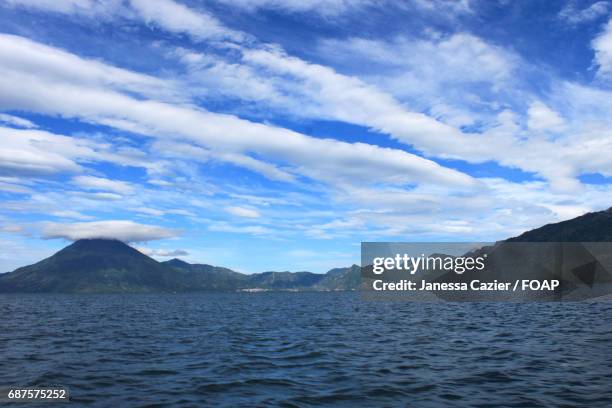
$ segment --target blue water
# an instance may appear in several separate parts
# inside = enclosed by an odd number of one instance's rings
[[[367,302],[354,293],[245,293],[233,294],[130,295],[0,295],[0,386],[62,385],[69,388],[73,401],[68,406],[123,407],[156,406],[292,406],[539,407],[612,407],[612,303],[449,303],[439,304]]]

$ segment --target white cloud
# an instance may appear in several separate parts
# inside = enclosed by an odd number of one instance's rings
[[[44,131],[34,130],[22,130],[0,127],[0,138],[2,142],[2,149],[0,149],[0,174],[48,174],[62,172],[80,172],[80,165],[76,162],[81,159],[93,158],[97,155],[87,142],[65,136],[55,135]]]
[[[595,53],[594,64],[597,68],[597,73],[601,78],[608,79],[612,78],[612,20],[609,20],[605,26],[603,31],[593,40],[591,45]]]
[[[148,207],[141,206],[129,209],[134,212],[150,216],[157,217],[161,217],[167,215],[178,215],[186,217],[194,217],[195,215],[194,213],[185,209],[175,209],[177,208],[169,209],[163,209]],[[154,200],[155,202],[154,197],[150,197]]]
[[[576,177],[584,172],[611,173],[612,129],[607,118],[612,105],[609,92],[586,87],[548,97],[527,107],[525,102],[511,108],[506,92],[520,86],[520,70],[524,63],[513,52],[466,33],[443,36],[429,30],[429,38],[374,41],[358,38],[324,44],[319,51],[332,50],[319,58],[336,63],[334,68],[292,57],[278,47],[250,43],[233,47],[229,57],[212,56],[219,49],[205,47],[207,55],[181,49],[172,54],[188,64],[191,86],[129,71],[14,36],[0,36],[0,109],[30,111],[133,131],[156,138],[143,157],[113,154],[118,150],[89,145],[85,141],[42,132],[40,136],[14,132],[17,141],[2,138],[17,154],[6,155],[23,168],[32,159],[49,161],[37,174],[61,171],[77,172],[90,161],[101,160],[146,165],[151,184],[164,187],[147,191],[134,183],[135,193],[125,198],[108,188],[82,192],[35,192],[28,186],[9,178],[0,179],[0,189],[31,194],[28,200],[4,202],[4,210],[35,212],[78,219],[78,214],[129,211],[155,216],[179,213],[168,209],[189,194],[189,204],[222,216],[228,200],[214,201],[220,190],[206,185],[202,198],[190,195],[202,179],[195,171],[188,177],[175,177],[173,171],[191,161],[233,163],[273,179],[316,191],[313,201],[289,194],[273,198],[274,191],[264,191],[258,197],[252,184],[233,197],[266,209],[264,218],[235,220],[239,225],[219,221],[210,223],[209,231],[272,236],[282,233],[319,238],[380,236],[501,238],[537,226],[608,206],[609,187],[578,184]],[[499,179],[473,179],[401,150],[311,137],[267,124],[260,124],[206,111],[191,104],[190,95],[207,100],[218,95],[236,97],[262,110],[284,111],[301,118],[346,121],[389,135],[429,155],[478,162],[493,160],[500,165],[535,173],[550,181],[515,183]],[[126,3],[121,17],[146,21],[151,27],[189,36],[194,40],[241,40],[204,10],[189,9],[173,1]],[[30,2],[74,14],[87,14],[77,5],[88,1]],[[542,130],[561,129],[565,131],[550,139],[531,136]],[[314,2],[286,2],[278,7],[307,7]],[[457,127],[472,124],[480,133],[469,134]],[[253,0],[262,7],[276,7],[273,0]],[[67,198],[75,206],[74,213],[63,211]],[[602,51],[598,56],[605,61],[606,44],[594,42]],[[527,104],[534,99],[533,94],[519,94]],[[433,10],[443,1],[421,3]],[[67,147],[75,144],[85,149],[76,153]],[[469,13],[469,2],[455,3]],[[311,211],[304,203],[317,205],[320,211]],[[58,158],[65,159],[71,169],[65,170]],[[326,185],[301,183],[308,178]],[[28,159],[19,159],[24,152],[31,154]],[[581,191],[572,195],[563,190]]]
[[[164,141],[179,142],[193,150],[190,154],[234,163],[277,180],[292,181],[299,175],[328,184],[377,183],[381,180],[394,184],[429,183],[458,187],[472,187],[476,184],[470,177],[418,156],[396,149],[386,149],[371,145],[311,137],[285,129],[241,119],[231,115],[217,114],[187,105],[130,97],[133,81],[118,81],[110,90],[106,80],[97,80],[95,76],[114,69],[98,62],[93,66],[76,56],[23,39],[16,41],[14,36],[0,36],[0,61],[9,60],[0,67],[0,108],[32,111],[45,114],[61,115],[149,135]],[[519,122],[502,118],[503,114],[482,133],[468,134],[419,112],[412,112],[388,94],[357,78],[340,74],[330,68],[289,56],[281,50],[272,48],[242,49],[242,61],[264,81],[269,77],[274,88],[294,93],[294,100],[302,102],[302,112],[309,117],[338,120],[359,124],[390,135],[430,156],[464,160],[477,163],[493,160],[502,165],[536,173],[550,180],[555,189],[577,189],[580,185],[575,178],[583,171],[583,167],[570,159],[577,159],[571,140],[564,138],[555,141],[523,139]],[[492,60],[493,67],[504,67],[503,54],[472,38],[455,36],[438,43],[467,44],[476,51],[465,52],[469,59],[482,55],[481,66]],[[76,83],[57,74],[57,67],[69,63],[78,68],[76,78],[86,78]],[[16,66],[11,65],[9,52],[2,53],[3,48],[19,53],[21,47],[29,57]],[[131,77],[136,74],[119,70],[119,77]],[[46,69],[50,59],[55,61],[49,74]],[[560,152],[555,158],[544,153],[551,151]],[[28,93],[16,84],[28,84]],[[283,162],[282,169],[275,162]]]
[[[123,196],[119,194],[107,192],[73,192],[72,194],[83,198],[88,200],[103,201],[123,201]]]
[[[127,242],[141,242],[168,238],[176,236],[177,232],[162,227],[136,223],[132,221],[124,220],[110,220],[106,221],[99,221],[75,223],[60,223],[46,222],[42,224],[42,236],[49,239],[56,238],[62,238],[70,240],[89,239],[115,239]]]
[[[399,36],[391,40],[381,40],[361,38],[356,37],[342,40],[333,39],[322,41],[319,47],[321,55],[340,64],[346,63],[364,69],[366,74],[368,67],[375,67],[374,71],[380,78],[373,78],[397,95],[409,95],[421,91],[433,92],[439,87],[444,88],[462,86],[472,83],[479,83],[499,86],[500,82],[510,79],[518,68],[520,60],[512,51],[490,43],[469,33],[455,33],[446,37],[434,32],[425,37],[418,39]],[[383,78],[391,76],[389,83],[384,83]]]
[[[291,12],[295,13],[314,12],[326,16],[333,16],[370,5],[376,4],[376,0],[217,0],[218,2],[227,4],[229,6],[242,9],[253,12],[262,9]]]
[[[170,0],[130,0],[131,5],[145,22],[157,25],[167,31],[175,33],[185,33],[197,40],[212,39],[227,39],[241,41],[245,38],[244,34],[230,29],[225,26],[212,15],[202,10],[196,11],[180,3]]]
[[[590,22],[607,14],[610,8],[608,1],[598,1],[583,9],[578,8],[575,0],[568,2],[564,8],[559,12],[559,18],[568,22],[573,25]]]
[[[289,172],[280,168],[274,164],[261,161],[247,155],[238,153],[213,151],[188,143],[162,140],[154,143],[152,149],[162,156],[168,157],[197,160],[197,161],[206,162],[210,160],[217,160],[221,162],[230,163],[250,170],[272,180],[291,182],[295,181],[295,176]]]
[[[166,213],[163,211],[158,209],[146,207],[139,207],[133,209],[134,211],[139,213],[157,217],[163,216]]]
[[[6,0],[6,3],[13,6],[19,6],[66,14],[75,14],[91,16],[109,16],[115,13],[117,9],[121,6],[122,0]]]
[[[422,113],[412,112],[390,95],[358,78],[340,74],[328,67],[310,63],[288,55],[278,48],[243,49],[243,63],[250,69],[244,88],[257,76],[261,82],[276,90],[267,101],[273,105],[280,102],[310,118],[338,120],[368,127],[375,131],[388,134],[406,144],[411,145],[428,156],[479,163],[494,161],[502,165],[537,174],[548,179],[555,189],[578,190],[580,185],[576,178],[582,171],[578,164],[570,160],[573,147],[568,139],[551,140],[523,137],[524,130],[563,130],[563,120],[559,114],[536,103],[531,108],[530,129],[524,127],[522,121],[508,110],[492,115],[480,133],[466,133]],[[428,66],[433,79],[439,73],[450,81],[475,82],[490,82],[492,86],[499,86],[498,81],[509,80],[514,69],[522,63],[512,54],[469,35],[461,34],[421,45],[426,49],[436,49],[431,53],[422,53],[419,58],[431,57],[434,61],[421,64]],[[473,122],[474,118],[438,104],[431,109],[453,122]],[[358,46],[380,56],[380,60],[387,58],[397,58],[390,48],[366,41]],[[290,95],[296,107],[282,99],[277,99],[277,95]],[[366,168],[380,171],[381,166],[369,162]],[[406,46],[406,55],[416,54]],[[464,68],[474,66],[474,61],[478,61],[476,70]],[[560,152],[553,158],[550,151]],[[246,99],[250,97],[251,91],[247,90]],[[353,180],[362,176],[354,173]],[[267,94],[261,93],[257,102]],[[317,170],[311,168],[309,177]],[[558,160],[561,155],[569,160]],[[319,173],[314,178],[323,179]],[[387,158],[387,166],[393,161]],[[446,78],[444,72],[450,72]]]
[[[80,138],[56,134],[41,130],[7,128],[0,126],[0,137],[2,141],[2,149],[0,149],[0,175],[42,176],[59,173],[78,173],[82,171],[84,163],[97,162],[110,162],[120,165],[130,165],[148,168],[151,164],[142,157],[134,157],[128,152],[124,152],[107,143]]]
[[[451,139],[459,134],[457,130],[421,113],[408,111],[391,96],[356,78],[339,74],[329,67],[310,63],[288,55],[282,51],[273,49],[245,49],[243,58],[246,63],[256,66],[263,70],[260,76],[272,75],[279,89],[302,98],[301,109],[305,116],[324,118],[358,124],[414,142],[423,139],[438,141],[442,138]],[[288,76],[294,78],[288,82],[282,79]]]
[[[286,110],[293,115],[316,119],[336,120],[364,126],[378,132],[388,134],[404,143],[415,147],[426,155],[480,162],[495,159],[496,149],[480,134],[466,134],[452,126],[420,112],[412,111],[391,95],[357,77],[340,74],[330,67],[311,63],[288,55],[277,47],[243,48],[240,63],[231,64],[221,59],[207,56],[189,64],[194,81],[231,96],[253,101],[260,105],[265,103],[280,111]],[[502,49],[488,44],[471,35],[458,34],[447,38],[417,42],[400,39],[392,43],[388,43],[357,39],[326,43],[332,54],[344,54],[363,62],[362,66],[383,62],[413,75],[411,83],[419,86],[423,83],[438,81],[440,95],[448,95],[448,83],[484,82],[498,86],[498,82],[510,78],[517,63],[516,57]],[[462,124],[475,122],[469,114],[435,100],[431,111],[453,124]],[[397,90],[402,85],[394,83],[389,85]],[[227,82],[234,86],[224,86]]]
[[[91,190],[111,192],[122,194],[128,194],[133,192],[134,188],[128,183],[121,181],[92,176],[77,176],[72,179],[73,184],[87,190]]]
[[[473,12],[472,4],[472,0],[413,0],[415,5],[423,9],[435,12],[442,16],[446,15],[448,17],[455,15],[469,14]]]
[[[12,126],[29,129],[37,128],[37,125],[30,121],[26,119],[11,115],[7,114],[0,113],[0,122],[10,126]]]
[[[276,233],[272,229],[262,226],[258,225],[244,226],[238,226],[232,225],[226,222],[218,222],[212,224],[208,226],[208,230],[216,232],[223,232],[243,234],[258,235],[269,235]]]
[[[559,114],[551,109],[540,101],[535,101],[530,104],[528,111],[528,128],[537,131],[544,131],[548,130],[555,131],[563,130],[564,126],[564,120]]]
[[[232,153],[218,153],[213,155],[219,160],[234,164],[241,167],[248,169],[254,172],[259,173],[271,180],[274,180],[287,182],[291,182],[295,181],[295,176],[288,171],[286,171],[273,164],[264,162],[244,154]]]
[[[58,210],[60,211],[55,211],[51,212],[51,215],[61,218],[67,218],[72,219],[85,220],[92,219],[93,217],[83,214],[77,211],[69,210]]]
[[[230,207],[226,207],[225,210],[228,213],[234,215],[238,217],[253,218],[259,218],[261,215],[258,211],[251,208],[240,207],[236,206],[232,206]]]
[[[32,41],[23,37],[7,34],[0,34],[0,58],[3,62],[3,71],[19,71],[24,75],[38,75],[40,64],[44,64],[44,76],[49,80],[53,80],[59,83],[69,83],[76,87],[85,87],[89,88],[102,87],[106,89],[117,89],[150,97],[162,97],[168,99],[177,99],[175,85],[172,81],[160,79],[149,75],[134,72],[108,65],[96,60],[82,58],[63,50]]]
[[[222,58],[200,54],[182,49],[176,50],[175,55],[187,64],[191,78],[190,89],[207,97],[219,95],[234,97],[270,106],[276,110],[307,118],[337,120],[369,127],[374,130],[391,134],[412,144],[429,139],[433,145],[443,138],[447,140],[461,134],[456,129],[422,113],[411,111],[390,95],[356,77],[341,74],[329,67],[311,63],[288,55],[277,47],[242,48],[242,58],[237,62],[229,62]],[[422,53],[410,44],[404,44],[404,52],[398,52],[399,45],[393,44],[386,45],[366,40],[354,40],[355,46],[370,53],[364,66],[371,65],[372,61],[392,58],[397,62],[409,61],[418,55],[418,60],[413,61],[413,68],[429,67],[427,75],[423,72],[414,73],[416,83],[422,83],[424,78],[440,77],[441,66],[444,71],[464,80],[487,81],[509,77],[514,62],[498,49],[468,35],[457,35],[435,45],[445,50],[433,54],[431,47],[423,47]],[[357,54],[354,49],[348,50],[345,43],[353,43],[349,40],[337,43],[327,42],[331,55],[343,54],[343,49],[352,59]]]
[[[370,8],[385,8],[396,7],[402,9],[407,9],[412,12],[417,11],[431,13],[444,17],[451,17],[472,12],[470,0],[415,0],[400,2],[395,2],[387,0],[215,0],[220,3],[249,12],[255,12],[263,9],[277,12],[317,14],[324,17],[337,17],[346,13],[366,10]]]
[[[492,114],[477,133],[467,133],[436,121],[430,117],[413,113],[390,96],[356,78],[339,74],[327,67],[308,63],[273,49],[245,51],[245,61],[264,67],[261,75],[264,81],[280,74],[279,89],[297,92],[300,97],[302,111],[315,117],[331,115],[333,119],[359,124],[390,135],[403,143],[411,145],[428,156],[462,160],[474,163],[492,161],[504,166],[536,174],[548,180],[553,190],[580,192],[582,187],[577,177],[588,172],[607,174],[610,167],[606,146],[610,143],[607,135],[612,128],[607,127],[596,140],[590,140],[588,154],[584,148],[585,141],[581,135],[585,126],[584,118],[593,116],[593,112],[572,118],[566,117],[566,110],[575,108],[577,104],[572,97],[558,98],[550,104],[564,107],[563,114],[553,111],[542,102],[532,104],[526,120],[508,109],[501,111],[499,105],[490,107]],[[437,46],[439,59],[435,52],[422,54],[423,59],[432,55],[433,63],[426,62],[422,65],[430,67],[434,79],[439,76],[443,78],[440,84],[446,95],[452,95],[453,82],[487,81],[486,77],[493,78],[491,85],[495,88],[507,80],[520,85],[520,81],[511,74],[526,63],[512,53],[468,35],[456,35],[448,38],[427,43]],[[553,139],[531,137],[530,132],[538,132],[545,129],[563,133]],[[386,58],[386,48],[376,49],[376,42],[361,46],[378,56],[380,61]],[[601,113],[595,120],[607,119],[605,95],[597,98],[605,102],[594,110]],[[463,117],[455,111],[453,122],[470,122],[470,116]],[[406,58],[410,59],[419,52],[406,48]],[[461,69],[474,66],[477,73],[461,73]],[[455,62],[462,68],[447,77],[444,72],[453,72]],[[461,103],[465,105],[466,95],[460,93]],[[311,101],[314,110],[309,112],[310,106],[302,101]],[[529,93],[524,93],[522,99],[534,97]],[[450,85],[445,87],[444,77],[449,79]],[[483,101],[479,101],[479,111],[483,111]],[[390,52],[388,58],[398,58]],[[295,77],[287,83],[286,77]],[[448,116],[448,109],[442,113]],[[571,119],[579,119],[570,124]],[[398,62],[403,67],[407,64]]]
[[[49,55],[61,60],[66,53],[37,44],[27,65],[15,69],[9,65],[0,64],[0,107],[27,110],[47,114],[78,118],[85,121],[113,126],[125,130],[134,131],[159,138],[183,139],[220,154],[255,154],[263,158],[288,162],[292,165],[292,171],[328,183],[376,183],[383,179],[390,183],[409,183],[422,182],[471,187],[475,181],[463,173],[440,166],[434,162],[404,151],[365,144],[315,138],[285,129],[249,121],[225,114],[218,114],[188,106],[164,103],[152,100],[140,100],[104,87],[79,84],[56,76],[53,71],[47,76],[46,65]],[[421,114],[414,113],[398,119],[396,125],[422,136],[427,135],[434,139],[447,135],[446,127]],[[357,88],[347,95],[339,96],[347,107],[352,101],[370,96]],[[14,37],[0,35],[0,51],[6,43],[13,45]],[[313,71],[334,77],[331,71],[312,66]],[[297,60],[293,68],[290,60],[288,69],[300,69],[303,63]],[[18,41],[19,47],[29,48],[29,40]],[[395,112],[380,112],[391,120]],[[275,62],[275,55],[263,53],[262,59],[269,57]],[[0,52],[0,62],[11,57]],[[333,87],[325,91],[328,95],[338,89]],[[377,101],[370,100],[374,107]],[[72,56],[66,63],[78,56]],[[24,83],[28,88],[24,93]]]
[[[18,177],[0,177],[0,191],[2,191],[19,194],[26,194],[34,192],[28,185],[29,183],[22,179]]]
[[[148,256],[153,257],[169,257],[188,256],[189,252],[185,250],[181,249],[175,249],[171,250],[165,249],[154,249],[142,247],[138,247],[137,250]]]
[[[188,7],[181,3],[171,0],[34,0],[8,0],[9,5],[65,14],[108,19],[120,17],[140,21],[176,34],[185,34],[197,41],[208,40],[221,40],[225,39],[237,41],[245,40],[246,35],[227,27],[211,14],[204,10],[197,11]]]
[[[24,229],[22,226],[16,225],[12,224],[14,225],[1,225],[0,227],[0,231],[4,232],[15,233],[20,233],[24,231]]]
[[[612,191],[611,186],[595,185],[586,186],[580,195],[552,191],[544,181],[524,182],[513,182],[499,178],[482,178],[483,188],[472,196],[458,194],[446,196],[432,187],[421,186],[412,191],[384,188],[374,194],[371,189],[353,188],[333,198],[347,204],[354,204],[354,209],[334,212],[327,223],[309,223],[305,229],[310,236],[322,239],[342,237],[367,237],[371,239],[379,238],[389,240],[393,236],[424,240],[456,239],[460,237],[477,241],[493,241],[510,237],[547,223],[562,221],[590,211],[604,209],[609,206],[608,194]]]

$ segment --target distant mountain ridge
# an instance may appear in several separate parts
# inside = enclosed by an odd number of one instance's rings
[[[330,271],[335,278],[332,285],[326,285],[328,275],[309,272],[265,272],[248,275],[225,268],[202,264],[191,264],[176,258],[168,261],[158,262],[121,241],[104,239],[83,239],[74,242],[50,257],[35,264],[19,268],[12,272],[0,275],[0,292],[31,293],[134,293],[263,290],[318,290],[353,290],[359,285],[359,266]]]
[[[128,245],[116,240],[94,239],[90,240],[78,240],[58,252],[52,256],[32,265],[19,268],[10,273],[0,275],[0,292],[154,292],[169,288],[176,289],[167,272],[167,268],[155,260],[145,255]]]
[[[74,242],[50,257],[35,264],[19,268],[12,272],[0,275],[0,293],[45,292],[70,293],[143,293],[166,292],[225,291],[248,291],[271,290],[310,291],[353,290],[359,287],[361,280],[360,267],[356,265],[346,268],[335,268],[322,275],[309,272],[265,272],[248,275],[226,268],[202,264],[190,264],[179,259],[160,262],[145,255],[121,241],[104,239],[82,239]],[[506,240],[510,242],[612,242],[612,208],[605,211],[588,213],[574,219],[544,226]]]
[[[569,220],[551,224],[532,230],[526,232],[516,237],[511,238],[505,241],[512,242],[612,242],[612,207],[604,211],[594,212],[590,212],[576,218]]]

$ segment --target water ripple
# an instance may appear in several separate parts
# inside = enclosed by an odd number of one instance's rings
[[[352,293],[263,293],[255,294],[127,295],[0,295],[0,312],[4,318],[0,332],[0,385],[62,385],[68,387],[77,405],[99,407],[114,405],[123,407],[256,406],[309,407],[315,406],[516,407],[611,407],[612,399],[612,305],[608,303],[469,304],[367,303]]]

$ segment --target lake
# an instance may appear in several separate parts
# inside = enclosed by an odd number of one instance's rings
[[[564,303],[431,303],[363,301],[358,294],[345,292],[307,293],[260,293],[147,295],[0,295],[0,386],[60,385],[69,388],[74,405],[100,407],[177,406],[307,406],[524,407],[612,407],[612,303],[598,302]]]

